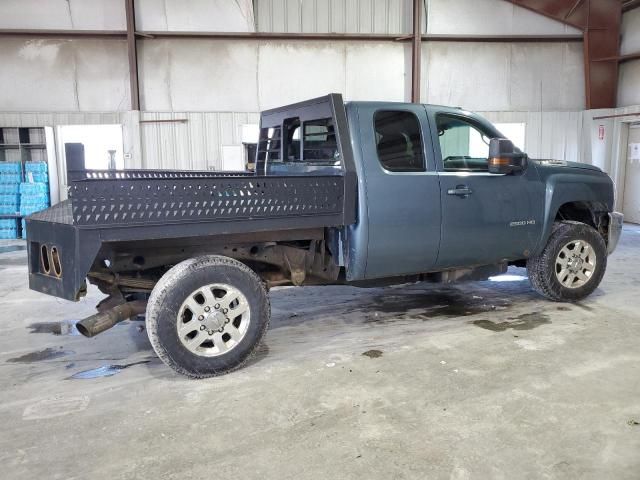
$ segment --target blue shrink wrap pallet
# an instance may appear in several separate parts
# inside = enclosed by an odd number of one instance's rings
[[[0,229],[0,239],[16,239],[17,237],[17,229]]]
[[[18,174],[18,176],[21,172],[21,164],[17,162],[0,162],[0,174]]]
[[[48,172],[48,168],[47,163],[43,162],[25,162],[25,172],[28,173],[37,173],[42,174],[42,173],[46,174]]]
[[[49,190],[48,184],[44,183],[31,183],[25,182],[20,184],[19,189],[20,194],[25,195],[48,194]]]

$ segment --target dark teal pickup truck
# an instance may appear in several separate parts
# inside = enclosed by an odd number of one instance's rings
[[[221,374],[239,367],[250,357],[262,339],[270,321],[269,288],[282,285],[344,284],[364,287],[422,281],[445,282],[482,279],[505,272],[510,264],[527,268],[532,288],[553,301],[578,301],[593,292],[605,273],[608,255],[615,249],[622,227],[622,215],[614,211],[614,186],[608,175],[588,164],[530,159],[481,116],[456,108],[404,103],[370,102],[344,102],[338,93],[263,112],[254,173],[141,170],[103,171],[85,170],[82,146],[70,146],[67,153],[69,200],[27,218],[30,288],[76,302],[85,294],[87,279],[108,296],[98,306],[98,313],[78,323],[79,332],[91,337],[130,317],[145,313],[150,340],[159,357],[177,372],[198,378]]]

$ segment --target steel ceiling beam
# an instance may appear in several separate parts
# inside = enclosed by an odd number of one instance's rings
[[[277,40],[284,41],[334,41],[339,42],[343,41],[374,42],[413,42],[414,34],[370,34],[348,33],[303,33],[251,32],[222,32],[200,31],[135,31],[136,36],[140,39],[161,39],[165,38],[178,39],[244,40],[261,41]],[[420,38],[424,41],[443,42],[479,42],[498,43],[557,42],[561,43],[568,42],[583,42],[583,34],[524,35],[429,34],[422,34]],[[0,29],[0,35],[4,32]]]
[[[625,1],[622,5],[622,12],[625,13],[640,7],[640,0],[627,0],[629,1]]]
[[[583,42],[583,34],[567,34],[545,35],[461,35],[439,34],[426,34],[421,36],[424,41],[437,42],[471,42],[494,43],[554,43],[577,42]]]
[[[413,34],[351,34],[329,33],[295,33],[249,32],[217,32],[195,31],[138,31],[134,35],[139,39],[156,39],[169,38],[229,40],[249,40],[264,41],[273,40],[296,41],[323,41],[392,42],[404,43],[413,41]],[[523,35],[488,35],[466,34],[422,34],[422,41],[441,42],[473,42],[496,43],[550,43],[583,42],[583,34]],[[86,38],[99,38],[120,40],[127,39],[127,31],[113,30],[102,31],[98,30],[74,30],[68,29],[62,30],[40,29],[0,29],[0,37],[59,38],[63,39]]]
[[[619,62],[620,63],[624,63],[629,61],[636,60],[640,59],[640,52],[636,52],[630,54],[620,55],[613,57],[604,58],[593,60],[596,62],[606,61],[610,61],[614,60]]]
[[[505,0],[514,4],[574,27],[583,30],[585,67],[586,105],[587,109],[612,108],[616,106],[617,100],[617,93],[622,6],[621,0]]]
[[[5,37],[19,37],[42,38],[98,38],[117,39],[121,40],[126,38],[126,31],[114,30],[97,30],[45,29],[0,29],[0,36]]]
[[[407,42],[412,40],[413,36],[405,34],[370,34],[348,33],[309,33],[267,32],[223,32],[201,31],[135,31],[136,35],[143,39],[168,38],[203,39],[234,40],[255,40],[259,41],[272,40],[301,41],[321,41],[325,40],[334,41],[376,41]]]

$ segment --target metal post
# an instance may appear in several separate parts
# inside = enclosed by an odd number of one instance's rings
[[[416,103],[420,103],[421,63],[421,52],[422,34],[421,30],[422,0],[413,0],[413,21],[412,44],[412,72],[411,95],[412,102]]]
[[[140,110],[139,97],[138,70],[137,59],[137,51],[135,31],[135,19],[134,0],[125,0],[126,15],[128,59],[129,61],[131,110]]]
[[[67,185],[70,185],[72,181],[82,179],[85,171],[85,160],[84,145],[81,143],[64,143],[65,151],[65,157],[67,173],[67,177],[66,181]]]

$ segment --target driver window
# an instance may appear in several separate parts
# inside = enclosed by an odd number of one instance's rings
[[[488,162],[490,138],[472,123],[454,115],[439,114],[436,119],[444,170],[448,172],[456,171],[477,172],[488,172]]]

